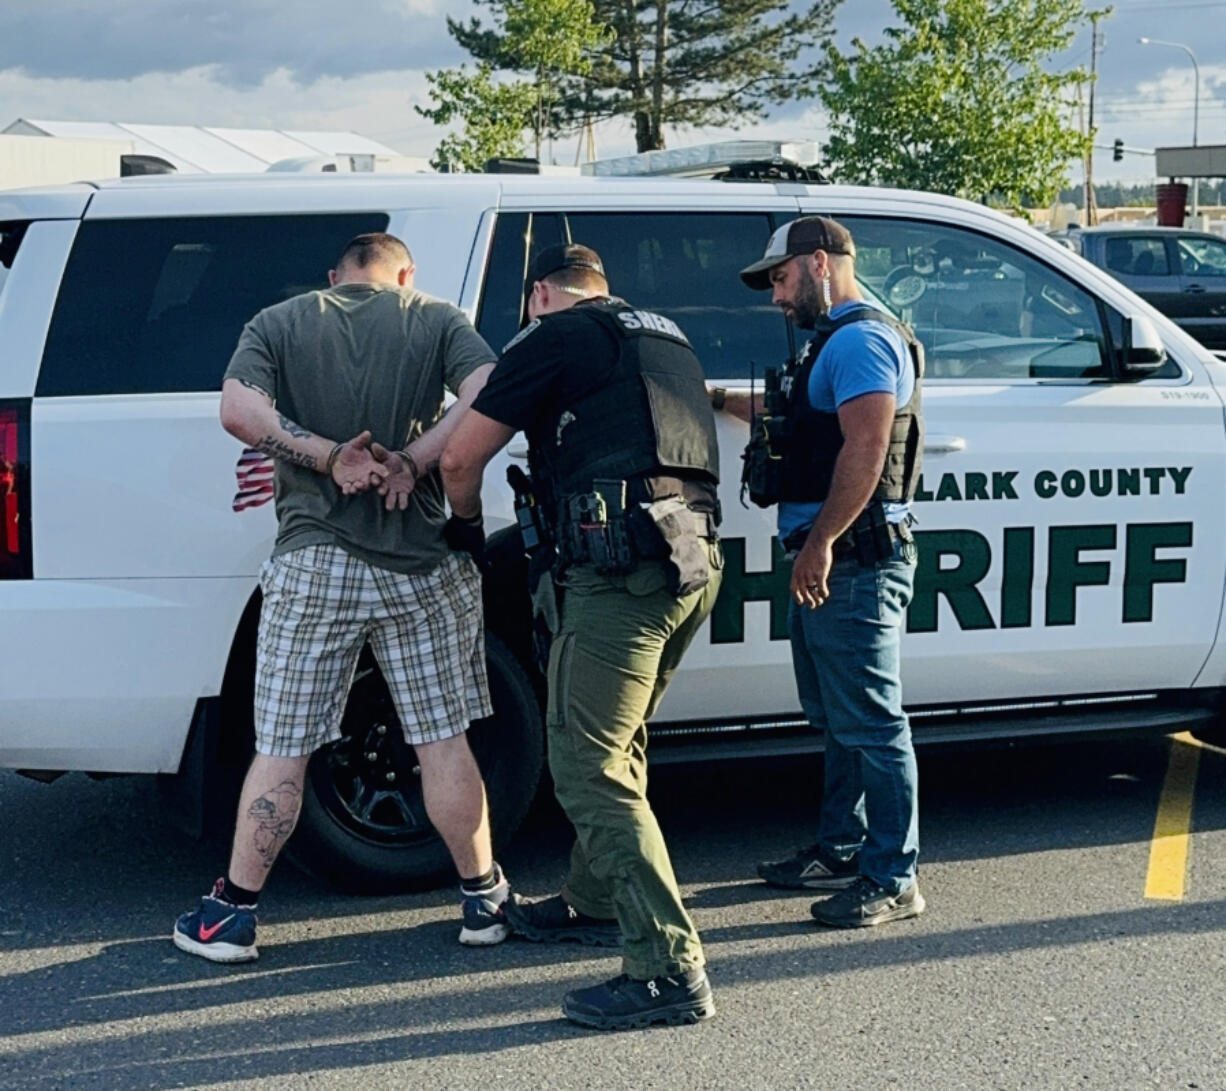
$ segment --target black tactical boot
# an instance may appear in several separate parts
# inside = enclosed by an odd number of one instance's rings
[[[715,1006],[705,970],[696,969],[648,980],[633,979],[624,974],[600,985],[568,993],[564,999],[563,1012],[568,1019],[583,1026],[603,1030],[636,1029],[658,1024],[671,1025],[691,1024],[715,1016]]]
[[[513,933],[534,942],[575,942],[585,945],[604,947],[617,947],[623,945],[620,927],[615,919],[594,918],[581,913],[568,903],[559,895],[531,902],[513,893],[502,906]]]

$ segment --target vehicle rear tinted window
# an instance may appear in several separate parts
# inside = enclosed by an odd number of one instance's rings
[[[29,223],[22,221],[0,222],[0,295],[2,295],[7,278],[16,256],[19,247],[25,235]]]
[[[1171,274],[1165,240],[1160,236],[1128,236],[1124,237],[1109,237],[1104,240],[1104,266],[1110,273],[1128,276],[1165,276]]]
[[[50,327],[36,393],[41,396],[155,393],[217,390],[243,325],[258,311],[299,293],[327,286],[327,274],[348,239],[362,232],[387,230],[388,216],[382,213],[86,221],[82,225],[69,258]]]
[[[562,242],[563,220],[559,214],[504,213],[499,216],[491,249],[478,313],[477,330],[495,351],[500,351],[518,332],[523,318],[525,305],[524,282],[529,264],[539,251]]]
[[[749,378],[751,361],[755,361],[759,377],[766,366],[777,366],[790,354],[786,323],[779,309],[770,303],[769,293],[749,291],[739,280],[739,270],[759,258],[774,225],[768,213],[663,212],[655,213],[512,214],[500,217],[492,247],[478,323],[479,330],[495,348],[507,342],[519,326],[523,276],[529,259],[541,248],[566,241],[589,245],[601,255],[613,292],[639,307],[656,311],[676,321],[692,343],[709,379]]]
[[[773,226],[767,213],[653,213],[571,214],[567,217],[571,241],[591,246],[601,255],[614,292],[635,305],[659,312],[677,322],[690,340],[709,379],[748,378],[753,360],[760,376],[765,366],[779,366],[789,355],[786,322],[780,310],[770,302],[770,293],[750,291],[740,280],[739,270],[759,259]]]

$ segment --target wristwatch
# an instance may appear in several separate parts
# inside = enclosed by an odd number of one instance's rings
[[[726,401],[727,392],[726,388],[720,387],[713,387],[710,393],[710,403],[713,409],[718,411],[723,409]]]

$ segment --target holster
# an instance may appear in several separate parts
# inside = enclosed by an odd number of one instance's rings
[[[532,606],[531,635],[532,652],[538,669],[544,674],[547,669],[551,644],[560,629],[562,600],[564,590],[555,583],[553,568],[556,557],[554,547],[545,545],[529,554],[528,583]]]
[[[874,501],[869,504],[856,519],[846,533],[850,539],[853,553],[860,565],[870,567],[892,555],[894,542],[883,506],[880,502]]]
[[[682,596],[703,589],[712,578],[709,551],[703,539],[716,539],[713,516],[691,510],[681,497],[673,496],[640,505],[650,521],[651,531],[658,537],[655,550],[643,549],[644,556],[657,556],[664,561],[668,579],[667,587],[672,594]]]

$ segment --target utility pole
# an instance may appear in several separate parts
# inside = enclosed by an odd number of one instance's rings
[[[1092,192],[1091,183],[1092,169],[1091,164],[1092,146],[1088,146],[1083,158],[1083,202],[1082,217],[1084,221],[1083,226],[1090,226],[1089,213],[1089,196]],[[1077,130],[1082,133],[1086,132],[1086,119],[1084,85],[1078,83],[1077,88]]]
[[[1110,8],[1089,13],[1092,29],[1091,66],[1089,88],[1087,137],[1092,141],[1094,133],[1094,106],[1098,55],[1100,50],[1099,21],[1111,12]],[[1088,146],[1085,159],[1085,209],[1087,226],[1095,226],[1097,222],[1097,213],[1093,185],[1093,148]]]

